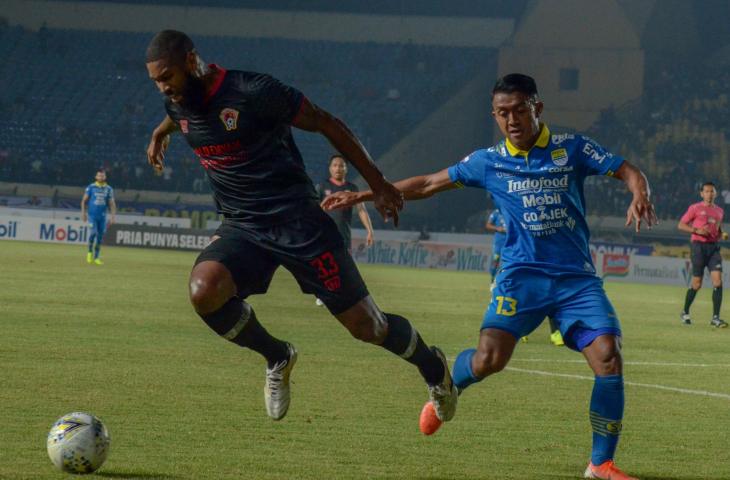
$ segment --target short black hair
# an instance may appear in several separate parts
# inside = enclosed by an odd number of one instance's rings
[[[522,93],[530,97],[536,98],[538,94],[536,83],[534,79],[530,76],[518,73],[512,73],[499,78],[496,82],[492,90],[492,96],[498,93],[513,93],[517,92]]]
[[[332,166],[331,165],[335,158],[340,158],[347,163],[347,161],[345,157],[341,154],[337,153],[331,155],[328,165]]]
[[[703,190],[705,186],[711,186],[717,190],[717,189],[716,185],[712,182],[710,181],[708,181],[701,184],[700,191],[702,191]]]
[[[193,42],[185,33],[174,30],[162,30],[153,37],[148,46],[146,52],[146,62],[148,63],[163,59],[172,61],[175,65],[184,63],[188,53],[195,49]]]

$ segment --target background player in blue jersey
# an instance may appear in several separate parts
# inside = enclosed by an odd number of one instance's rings
[[[485,227],[487,231],[493,233],[493,238],[492,255],[489,270],[491,278],[491,285],[490,289],[493,290],[495,286],[496,273],[500,264],[501,252],[506,236],[506,226],[504,218],[498,208],[495,208],[489,215]]]
[[[276,421],[286,416],[290,403],[290,375],[298,356],[293,344],[274,337],[263,327],[247,297],[266,292],[278,267],[289,269],[304,293],[315,294],[354,338],[380,346],[417,367],[442,418],[453,417],[458,397],[444,355],[435,347],[429,348],[407,318],[382,311],[373,300],[333,220],[319,207],[319,200],[292,134],[292,127],[323,135],[357,169],[374,192],[375,208],[387,219],[397,222],[404,195],[386,180],[356,136],[343,122],[309,101],[303,93],[264,73],[230,70],[203,62],[189,37],[180,31],[166,30],[155,35],[146,50],[146,65],[149,76],[165,99],[166,117],[154,131],[147,151],[149,163],[158,171],[164,168],[164,155],[171,133],[179,131],[198,156],[207,174],[217,207],[224,219],[208,246],[200,253],[189,277],[190,301],[201,319],[220,336],[233,343],[260,353],[267,363],[264,391],[267,414]]]
[[[477,348],[462,351],[455,360],[453,378],[460,391],[507,366],[519,338],[531,332],[549,315],[560,328],[567,346],[582,353],[596,375],[589,411],[593,434],[593,450],[584,477],[617,480],[632,479],[616,467],[613,460],[621,429],[624,406],[620,324],[592,264],[583,190],[584,180],[588,175],[608,175],[623,181],[633,196],[627,211],[626,226],[634,223],[637,233],[643,221],[649,226],[657,222],[647,180],[640,170],[623,159],[610,153],[586,136],[567,134],[553,135],[540,120],[543,108],[534,79],[523,74],[511,74],[497,80],[492,92],[492,113],[505,139],[491,148],[475,151],[456,165],[433,174],[409,178],[394,184],[410,199],[427,198],[439,192],[465,186],[487,189],[493,196],[507,223],[506,241],[502,251],[502,265],[492,299],[484,316]],[[322,202],[325,208],[337,208],[373,198],[369,192],[354,193],[340,192]],[[441,424],[427,403],[422,411],[421,428],[425,434],[434,433]]]
[[[107,210],[109,208],[111,215],[109,224],[115,223],[116,206],[112,187],[106,183],[106,173],[103,169],[99,169],[95,175],[95,181],[86,187],[84,194],[81,201],[81,215],[84,222],[89,221],[90,227],[90,231],[87,256],[87,262],[102,265],[103,263],[99,257],[102,240],[106,230],[107,220]]]

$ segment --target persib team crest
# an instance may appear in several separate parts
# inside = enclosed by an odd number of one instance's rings
[[[568,162],[568,156],[567,152],[565,148],[561,148],[552,151],[551,156],[553,163],[557,166],[565,166]]]
[[[219,117],[223,123],[227,131],[231,131],[237,129],[237,122],[239,114],[237,110],[230,108],[224,108],[220,113]]]

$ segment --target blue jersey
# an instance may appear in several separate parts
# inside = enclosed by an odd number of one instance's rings
[[[498,227],[506,228],[505,219],[498,208],[491,212],[488,218],[488,223],[489,223]],[[498,253],[501,249],[504,244],[506,237],[506,233],[502,232],[495,232],[493,242],[493,250]]]
[[[506,139],[489,149],[477,150],[448,170],[451,181],[460,185],[488,189],[505,219],[507,231],[502,254],[502,269],[521,266],[537,268],[550,272],[595,272],[589,249],[589,231],[585,218],[584,179],[590,175],[612,175],[625,160],[608,152],[594,141],[584,136],[571,134],[551,135],[549,129],[543,125],[536,144],[528,151],[522,151]]]
[[[89,197],[88,202],[88,216],[91,218],[99,218],[105,216],[109,203],[114,199],[112,187],[105,183],[102,184],[95,182],[86,187],[85,194]]]

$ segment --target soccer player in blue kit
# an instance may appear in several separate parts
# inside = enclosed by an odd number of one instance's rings
[[[620,323],[604,291],[601,279],[596,275],[589,250],[589,230],[585,219],[584,180],[588,175],[607,175],[623,181],[633,196],[627,211],[626,226],[634,223],[637,233],[643,221],[649,226],[657,222],[647,178],[638,168],[583,135],[553,134],[540,119],[543,109],[534,79],[523,74],[510,74],[499,79],[492,90],[492,113],[505,139],[493,147],[473,152],[456,165],[433,174],[413,177],[394,183],[407,200],[426,198],[439,192],[465,186],[488,189],[505,218],[507,229],[497,284],[483,320],[477,348],[464,350],[457,356],[453,369],[453,380],[461,392],[473,384],[505,368],[519,339],[533,331],[547,315],[556,320],[567,346],[582,353],[596,376],[588,413],[593,433],[593,449],[584,477],[611,480],[632,480],[614,465],[614,456],[621,429],[624,406]],[[323,208],[330,209],[370,200],[370,192],[339,192],[324,200]],[[423,407],[420,424],[424,434],[433,434],[442,423],[429,403]]]
[[[107,220],[106,216],[108,208],[111,212],[110,223],[114,223],[116,211],[116,206],[112,187],[106,183],[107,178],[105,170],[99,169],[95,175],[95,181],[86,187],[81,203],[81,211],[82,221],[86,222],[89,221],[91,227],[88,246],[87,257],[87,263],[91,264],[102,265],[103,263],[99,257],[102,240],[106,230]]]

